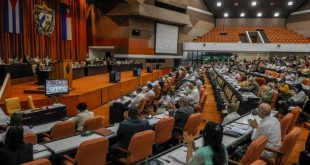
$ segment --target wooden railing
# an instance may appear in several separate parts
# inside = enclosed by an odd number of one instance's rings
[[[7,98],[11,96],[11,81],[10,74],[7,74],[4,81],[3,82],[3,83],[0,90],[0,100],[1,102],[5,100]]]

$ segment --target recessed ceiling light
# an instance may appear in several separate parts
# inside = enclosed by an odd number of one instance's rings
[[[274,17],[278,17],[279,16],[279,12],[276,12],[274,15]]]
[[[224,13],[224,17],[228,17],[230,15],[228,13]]]
[[[274,6],[276,4],[274,2],[270,2],[270,6]]]
[[[244,17],[245,15],[245,13],[242,13],[241,12],[240,17]]]
[[[292,6],[293,5],[293,1],[289,1],[288,4],[288,6]]]
[[[251,5],[254,6],[258,5],[257,4],[257,2],[256,1],[252,1]]]
[[[262,13],[260,11],[258,14],[257,12],[257,17],[261,17],[262,15]]]
[[[239,4],[240,3],[236,2],[235,1],[234,6],[239,6]]]
[[[219,7],[223,5],[222,4],[221,2],[217,2],[217,6]]]

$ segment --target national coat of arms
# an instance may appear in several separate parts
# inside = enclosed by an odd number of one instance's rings
[[[45,4],[41,5],[35,5],[34,8],[34,16],[35,24],[37,31],[40,35],[43,35],[50,36],[54,30],[55,22],[55,14],[54,10],[53,10],[45,5]]]

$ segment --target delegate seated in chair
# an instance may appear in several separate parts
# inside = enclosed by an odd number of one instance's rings
[[[187,96],[183,96],[179,99],[178,103],[180,107],[179,109],[175,111],[173,115],[175,119],[175,127],[182,128],[180,129],[184,128],[184,127],[189,116],[194,113],[194,108],[189,105],[188,104],[188,98]],[[183,133],[176,130],[174,132],[174,136],[180,135]]]
[[[259,124],[258,124],[256,120],[249,120],[249,124],[253,129],[253,131],[251,139],[254,140],[261,136],[262,135],[266,136],[268,139],[266,146],[269,148],[276,148],[280,147],[281,143],[281,129],[280,122],[274,117],[270,115],[271,111],[271,107],[269,104],[265,103],[261,103],[258,108],[258,116],[262,119]],[[265,151],[262,154],[263,157],[275,157],[275,154]]]
[[[143,120],[139,119],[139,115],[138,111],[136,107],[130,107],[128,111],[128,117],[129,119],[122,122],[119,125],[118,132],[117,130],[118,141],[113,145],[111,147],[112,150],[115,150],[115,148],[120,147],[126,149],[127,149],[131,138],[135,133],[144,131],[150,129],[149,123],[147,120]]]
[[[23,128],[19,126],[11,126],[13,127],[9,127],[5,137],[5,142],[4,140],[5,146],[1,148],[0,149],[0,159],[1,165],[8,165],[19,164],[31,161],[33,160],[33,145],[28,143],[29,144],[25,144],[23,141],[23,137],[24,131],[23,133]]]
[[[296,84],[295,86],[296,92],[295,96],[292,97],[287,100],[291,103],[288,104],[295,106],[299,106],[302,107],[305,99],[306,97],[306,95],[301,84]]]
[[[225,125],[230,122],[240,117],[240,116],[237,112],[237,105],[233,103],[230,103],[227,108],[229,114],[223,119],[222,125]]]
[[[188,145],[186,160],[187,164],[191,165],[200,164],[208,164],[221,165],[228,164],[228,157],[227,150],[224,144],[222,144],[223,134],[223,127],[219,124],[212,122],[208,122],[205,127],[203,133],[204,146],[195,151],[194,156],[193,153],[193,145],[194,137],[193,135],[189,135],[186,133],[184,133],[184,140]]]
[[[87,104],[85,103],[80,103],[77,105],[77,109],[79,113],[78,113],[76,117],[69,119],[71,121],[75,121],[77,124],[77,131],[83,131],[83,126],[85,121],[90,118],[94,117],[94,113],[87,110]]]

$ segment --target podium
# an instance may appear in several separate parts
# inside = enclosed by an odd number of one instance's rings
[[[70,92],[73,88],[73,81],[72,64],[71,60],[61,60],[56,62],[52,65],[52,69],[50,77],[52,79],[68,79],[69,86]]]

